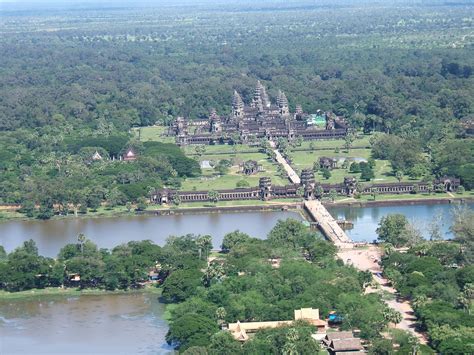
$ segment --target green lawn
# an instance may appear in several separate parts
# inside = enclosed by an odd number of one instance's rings
[[[474,191],[472,192],[469,191],[462,194],[454,193],[451,195],[447,193],[436,193],[428,194],[424,193],[412,194],[384,194],[376,195],[376,201],[397,200],[403,200],[426,199],[447,199],[458,198],[467,198],[465,197],[474,198]],[[374,201],[373,197],[369,195],[362,195],[361,198],[355,201]]]
[[[225,159],[234,161],[234,164],[226,175],[218,175],[214,169],[202,169],[202,176],[197,178],[188,178],[183,182],[181,190],[195,190],[224,189],[230,189],[235,188],[238,181],[242,180],[246,180],[250,186],[258,186],[259,177],[270,176],[274,185],[285,185],[289,183],[287,179],[283,179],[277,176],[278,165],[269,161],[264,153],[238,153],[232,154],[216,155],[206,154],[199,158],[199,161],[210,160],[217,162],[220,160]],[[238,163],[247,160],[254,160],[263,166],[265,171],[257,173],[251,176],[247,176],[239,172]]]
[[[134,128],[133,131],[134,134],[137,139],[140,134],[140,141],[144,142],[149,141],[157,141],[165,143],[175,143],[175,137],[169,137],[164,135],[166,131],[167,127],[165,126],[150,126],[148,127]]]
[[[159,295],[161,294],[162,290],[151,285],[149,285],[137,290],[120,290],[110,291],[99,289],[88,289],[70,288],[50,287],[42,289],[33,289],[25,291],[15,292],[0,291],[0,300],[12,300],[43,296],[73,296],[75,297],[83,295],[93,295],[116,294],[120,294],[139,293],[144,292]]]
[[[239,172],[238,163],[230,168],[228,173],[224,175],[218,175],[214,169],[202,169],[202,176],[195,178],[189,178],[184,181],[180,190],[194,190],[231,189],[235,188],[238,181],[242,180],[246,180],[250,186],[258,186],[259,179],[264,176],[270,176],[274,185],[285,185],[289,183],[288,180],[278,177],[277,174],[278,165],[269,161],[265,155],[261,153],[252,153],[250,154],[238,154],[235,156],[225,156],[206,155],[200,158],[200,160],[213,160],[217,162],[221,159],[232,159],[241,161],[250,160],[255,160],[260,164],[262,164],[265,171],[259,172],[253,175],[247,176]]]
[[[297,169],[300,170],[304,168],[312,168],[314,162],[319,160],[320,157],[329,157],[334,158],[338,157],[351,158],[360,158],[369,159],[371,154],[371,149],[359,149],[357,150],[351,150],[347,153],[345,150],[341,150],[337,153],[333,151],[295,151],[290,153],[292,160],[292,166]]]
[[[259,151],[258,147],[251,147],[245,144],[241,144],[233,145],[221,144],[223,145],[205,145],[205,154],[214,154],[218,155],[223,154],[234,154],[234,152],[257,152]],[[190,155],[196,155],[196,145],[189,145],[184,147],[185,154]]]
[[[344,139],[331,139],[327,140],[306,141],[298,148],[309,149],[312,142],[315,147],[315,150],[322,149],[326,149],[330,148],[332,149],[339,148],[341,151],[344,147],[344,143],[345,143]],[[369,135],[362,135],[356,139],[353,143],[351,148],[366,148],[370,146],[369,140],[371,136]]]
[[[218,207],[241,206],[259,206],[266,205],[271,206],[276,204],[280,204],[301,203],[303,199],[293,198],[286,199],[272,199],[271,201],[253,200],[246,200],[224,201],[218,201],[217,203],[207,202],[195,202],[181,203],[179,206],[171,205],[164,207],[165,206],[155,205],[147,209],[149,210],[159,210],[168,209],[191,208],[214,207]]]
[[[371,155],[371,149],[359,149],[346,151],[341,149],[338,153],[333,152],[313,151],[306,151],[302,152],[298,151],[291,153],[292,161],[292,167],[298,172],[306,168],[312,168],[315,161],[319,161],[319,158],[324,156],[331,157],[360,158],[369,159]],[[375,179],[371,182],[398,182],[392,172],[390,162],[385,160],[376,160],[376,165],[374,169]],[[323,178],[321,172],[317,173],[316,177],[318,181],[335,184],[336,183],[341,183],[345,176],[352,176],[360,179],[360,173],[353,174],[347,169],[338,168],[331,170],[331,177],[327,180]],[[408,177],[405,177],[403,181],[408,181]]]

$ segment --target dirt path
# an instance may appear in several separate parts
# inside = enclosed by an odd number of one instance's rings
[[[410,332],[418,338],[421,344],[426,344],[427,340],[425,335],[415,330],[416,319],[414,315],[414,311],[408,301],[399,301],[396,296],[396,290],[388,284],[388,280],[382,277],[381,276],[382,269],[377,262],[381,256],[381,251],[379,247],[372,245],[361,247],[348,247],[339,250],[338,255],[344,262],[346,264],[351,265],[362,271],[370,271],[372,274],[375,281],[379,284],[379,288],[367,288],[366,293],[377,292],[385,292],[393,295],[393,298],[385,301],[389,307],[401,313],[403,318],[401,322],[395,325],[395,328],[406,330]]]

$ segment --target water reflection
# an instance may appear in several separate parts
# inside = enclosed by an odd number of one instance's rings
[[[453,205],[447,204],[440,204],[438,205],[414,205],[394,206],[372,207],[346,207],[328,208],[333,216],[341,219],[345,219],[354,223],[354,227],[346,232],[354,241],[366,241],[371,242],[377,238],[376,230],[381,218],[389,214],[399,213],[405,215],[422,233],[425,238],[429,238],[428,225],[439,216],[439,224],[442,235],[445,239],[452,238],[452,234],[449,229],[452,224],[453,217],[452,213]],[[474,207],[473,202],[466,205],[470,208]]]

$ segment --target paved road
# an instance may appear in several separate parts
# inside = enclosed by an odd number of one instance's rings
[[[278,163],[282,165],[287,173],[289,180],[294,184],[300,184],[300,182],[301,182],[299,177],[294,170],[288,163],[285,159],[277,149],[273,150],[276,155],[276,159]]]

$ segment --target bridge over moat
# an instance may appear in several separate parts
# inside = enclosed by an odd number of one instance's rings
[[[322,204],[319,200],[310,200],[304,202],[304,206],[305,210],[309,215],[313,221],[317,223],[316,225],[326,238],[332,242],[337,246],[342,246],[347,243],[352,243],[352,240],[348,237],[344,231],[337,222]]]

